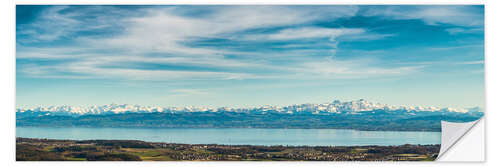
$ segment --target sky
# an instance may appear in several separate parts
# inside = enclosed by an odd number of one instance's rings
[[[168,107],[199,106],[219,107],[223,106],[240,107],[330,102],[336,99],[346,101],[361,99],[385,104],[419,106],[454,107],[464,108],[484,105],[484,6],[435,5],[371,6],[367,5],[355,6],[216,6],[59,6],[17,5],[16,10],[16,104],[18,108],[59,105],[86,106],[110,104],[133,104]]]

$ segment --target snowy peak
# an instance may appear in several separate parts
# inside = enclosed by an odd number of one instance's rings
[[[66,106],[60,106],[40,107],[24,109],[17,109],[16,113],[30,115],[28,114],[47,115],[70,115],[74,116],[83,115],[117,114],[124,113],[136,113],[173,112],[279,112],[292,114],[297,113],[311,113],[315,114],[320,113],[355,113],[367,111],[380,110],[393,111],[400,110],[410,112],[428,111],[429,112],[455,112],[459,113],[476,112],[482,112],[482,109],[478,107],[467,109],[444,108],[434,107],[410,106],[395,106],[377,103],[369,102],[363,99],[358,100],[343,102],[336,100],[330,103],[314,104],[298,104],[286,106],[276,106],[268,105],[260,107],[244,108],[240,108],[222,107],[218,108],[204,107],[170,107],[166,108],[160,107],[153,107],[125,104],[113,104],[98,106],[82,107]]]

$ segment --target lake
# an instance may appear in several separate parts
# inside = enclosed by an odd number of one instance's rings
[[[267,129],[245,128],[169,128],[161,129],[139,128],[78,128],[74,127],[66,128],[26,127],[16,127],[16,137],[35,138],[62,139],[84,140],[97,139],[141,140],[151,142],[162,142],[192,144],[216,144],[239,145],[291,145],[296,146],[300,145],[319,146],[343,146],[366,145],[384,145],[423,144],[440,144],[441,136],[441,132],[413,132],[391,131],[363,131],[340,129]]]

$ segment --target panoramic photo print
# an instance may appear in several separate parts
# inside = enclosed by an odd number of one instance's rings
[[[484,5],[207,5],[16,5],[16,161],[434,161],[440,154],[442,135],[442,122],[461,123],[476,121],[482,117],[485,101],[484,62]]]

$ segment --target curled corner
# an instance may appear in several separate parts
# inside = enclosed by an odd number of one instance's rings
[[[475,124],[481,120],[482,119],[478,119],[478,120],[470,122],[458,123],[443,121],[441,121],[441,145],[437,160],[444,154],[470,130]]]

